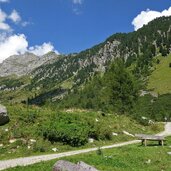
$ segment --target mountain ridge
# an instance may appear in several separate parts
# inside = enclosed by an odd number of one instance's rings
[[[90,79],[97,73],[105,73],[108,68],[113,60],[117,58],[122,58],[125,62],[126,67],[132,66],[132,72],[139,78],[147,76],[152,68],[152,62],[155,56],[159,54],[165,56],[170,53],[171,45],[171,17],[162,17],[152,21],[147,25],[137,31],[132,32],[128,33],[118,33],[113,35],[108,38],[103,42],[91,48],[81,52],[77,54],[72,54],[60,56],[51,60],[48,60],[41,65],[36,67],[29,72],[27,76],[30,80],[29,82],[21,84],[20,89],[21,90],[30,94],[32,91],[32,95],[25,95],[22,99],[32,98],[38,96],[45,95],[54,91],[60,94],[56,95],[62,97],[75,89],[79,89],[81,87]],[[64,94],[59,93],[61,89]],[[15,98],[15,92],[14,94],[14,100]]]
[[[50,52],[42,56],[36,56],[36,55],[32,53],[26,52],[25,54],[19,55],[15,55],[11,56],[3,61],[0,65],[0,76],[3,77],[13,75],[20,76],[18,77],[29,74],[31,71],[47,62],[47,61],[51,60],[55,58],[57,58],[58,55],[54,52]]]

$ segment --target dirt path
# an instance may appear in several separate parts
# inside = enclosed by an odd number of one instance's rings
[[[90,149],[77,150],[75,151],[65,152],[57,154],[51,154],[47,155],[35,156],[29,157],[19,158],[8,160],[0,161],[0,170],[3,170],[11,167],[22,166],[30,165],[36,163],[43,161],[49,161],[47,160],[57,159],[63,157],[70,156],[78,154],[88,153],[89,152],[95,151],[99,148],[88,148]],[[101,149],[106,149],[120,147],[127,145],[139,143],[141,141],[139,140],[132,140],[134,141],[130,141],[116,144],[112,145],[106,146],[101,147]],[[167,136],[171,136],[171,122],[168,122],[165,126],[165,131],[164,131],[161,133],[160,133],[156,135]]]
[[[171,122],[167,122],[165,125],[165,130],[162,132],[156,135],[163,136],[171,136]]]

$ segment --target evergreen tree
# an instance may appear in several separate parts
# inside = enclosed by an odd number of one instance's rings
[[[119,59],[117,59],[111,66],[109,70],[105,75],[106,76],[105,80],[106,88],[106,93],[107,101],[109,109],[117,111],[123,113],[127,111],[133,107],[135,102],[138,97],[138,83],[135,78],[131,73],[125,66],[123,61]]]

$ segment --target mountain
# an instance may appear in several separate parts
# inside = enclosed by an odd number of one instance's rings
[[[52,102],[60,100],[69,94],[75,91],[84,88],[87,83],[97,74],[103,75],[108,69],[112,62],[119,58],[124,60],[125,67],[130,70],[137,79],[146,81],[150,73],[154,68],[153,63],[157,55],[166,56],[170,53],[171,45],[171,17],[162,17],[154,20],[137,31],[129,33],[118,33],[113,35],[100,44],[79,53],[60,56],[57,56],[53,53],[52,57],[37,57],[31,54],[26,54],[20,57],[18,56],[11,57],[5,61],[1,66],[0,73],[1,76],[9,76],[0,78],[0,101],[6,101],[14,103],[28,100],[32,104],[45,104],[47,101]],[[9,77],[10,74],[15,74],[23,77]],[[26,57],[26,61],[21,59]]]
[[[36,68],[40,66],[46,62],[53,59],[58,57],[58,55],[53,52],[51,52],[45,55],[40,57],[35,55],[31,53],[26,53],[22,55],[14,55],[10,57],[3,61],[0,65],[0,76],[2,77],[11,75],[15,75],[20,76],[28,74]]]
[[[6,154],[15,147],[15,151],[11,151],[10,156],[15,152],[19,157],[23,155],[23,151],[30,154],[33,152],[50,152],[55,146],[59,146],[59,150],[68,149],[68,145],[76,147],[85,145],[92,137],[95,141],[95,145],[100,140],[100,145],[103,140],[108,141],[125,140],[124,130],[128,130],[129,133],[133,134],[137,132],[147,133],[147,128],[151,128],[150,134],[158,129],[155,121],[171,120],[171,107],[170,103],[171,99],[170,77],[171,71],[171,17],[163,17],[155,20],[137,31],[129,33],[118,33],[113,35],[100,44],[81,52],[67,55],[56,55],[53,51],[44,56],[40,57],[28,53],[20,56],[13,56],[4,61],[0,68],[1,73],[0,82],[0,103],[6,106],[11,120],[5,129],[1,129],[2,139],[1,144],[4,144],[4,150],[2,155]],[[9,145],[8,141],[16,139],[16,143]],[[113,137],[113,131],[118,134]],[[20,148],[17,147],[20,141]],[[35,144],[31,144],[32,139]]]

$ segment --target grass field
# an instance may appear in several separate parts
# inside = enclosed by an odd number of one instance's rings
[[[169,65],[171,62],[171,55],[170,55],[166,57],[158,57],[158,58],[160,62],[160,63],[155,65],[156,69],[154,70],[149,78],[148,89],[151,89],[155,91],[156,93],[163,94],[171,93],[171,67],[169,67]]]
[[[167,152],[171,152],[171,138],[170,136],[167,140],[167,144],[163,147],[156,145],[156,143],[148,142],[149,146],[145,147],[139,144],[122,147],[113,149],[103,150],[101,155],[99,155],[95,152],[87,154],[72,156],[73,157],[62,158],[62,159],[70,161],[76,163],[79,161],[83,161],[93,166],[102,171],[163,171],[170,171],[171,169],[171,155],[167,154]],[[36,164],[30,166],[13,168],[14,169],[8,169],[8,171],[40,171],[51,171],[54,164],[57,160],[51,160],[53,161],[44,162]]]

